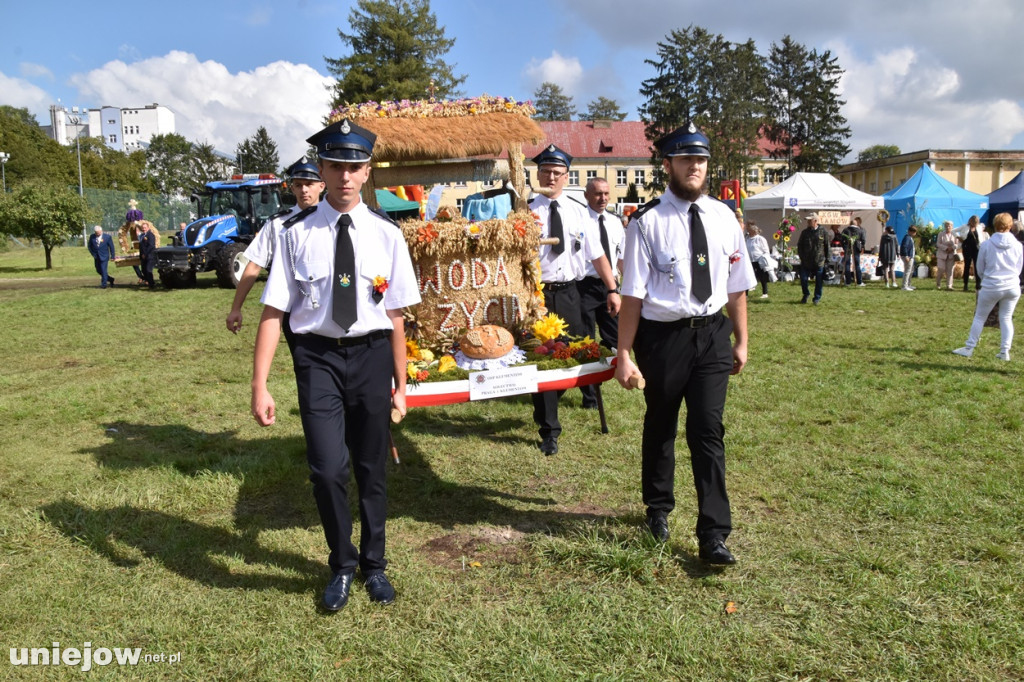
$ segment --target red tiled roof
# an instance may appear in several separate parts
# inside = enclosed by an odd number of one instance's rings
[[[551,143],[568,153],[577,160],[612,159],[642,159],[647,160],[651,158],[652,146],[645,137],[643,121],[613,121],[609,122],[573,121],[537,121],[547,138],[539,145],[524,145],[523,152],[526,158],[530,159]]]

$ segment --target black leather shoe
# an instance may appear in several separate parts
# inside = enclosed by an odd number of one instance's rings
[[[726,547],[723,540],[717,538],[701,544],[699,548],[699,558],[706,563],[714,565],[731,565],[736,563],[736,559]]]
[[[385,605],[393,602],[395,598],[395,591],[383,572],[379,572],[372,574],[365,579],[365,588],[371,601]]]
[[[540,450],[547,456],[558,454],[558,445],[557,438],[549,436],[543,439],[540,445]]]
[[[337,611],[343,608],[348,602],[351,586],[354,575],[353,573],[335,573],[328,584],[323,594],[322,603],[323,607],[329,611]]]
[[[112,289],[115,285],[115,279],[113,278],[108,278],[109,285]]]
[[[670,536],[667,519],[667,515],[662,513],[647,514],[646,524],[654,538],[659,542],[663,543],[668,541]]]

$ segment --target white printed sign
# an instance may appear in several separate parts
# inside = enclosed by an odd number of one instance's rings
[[[471,401],[537,392],[538,385],[536,365],[523,365],[515,367],[497,370],[469,372],[470,397]]]

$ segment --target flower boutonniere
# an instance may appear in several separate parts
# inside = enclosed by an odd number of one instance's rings
[[[386,277],[382,276],[376,276],[373,280],[373,290],[372,295],[375,303],[379,303],[382,299],[384,294],[388,288],[389,283]]]

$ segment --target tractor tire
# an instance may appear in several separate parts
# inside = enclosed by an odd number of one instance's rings
[[[176,270],[163,270],[159,272],[159,277],[162,285],[168,289],[181,288],[193,288],[196,284],[196,273],[193,271],[184,272]]]
[[[236,288],[249,261],[244,254],[246,245],[238,242],[233,242],[224,245],[218,253],[217,268],[218,281],[221,287],[232,289]]]

